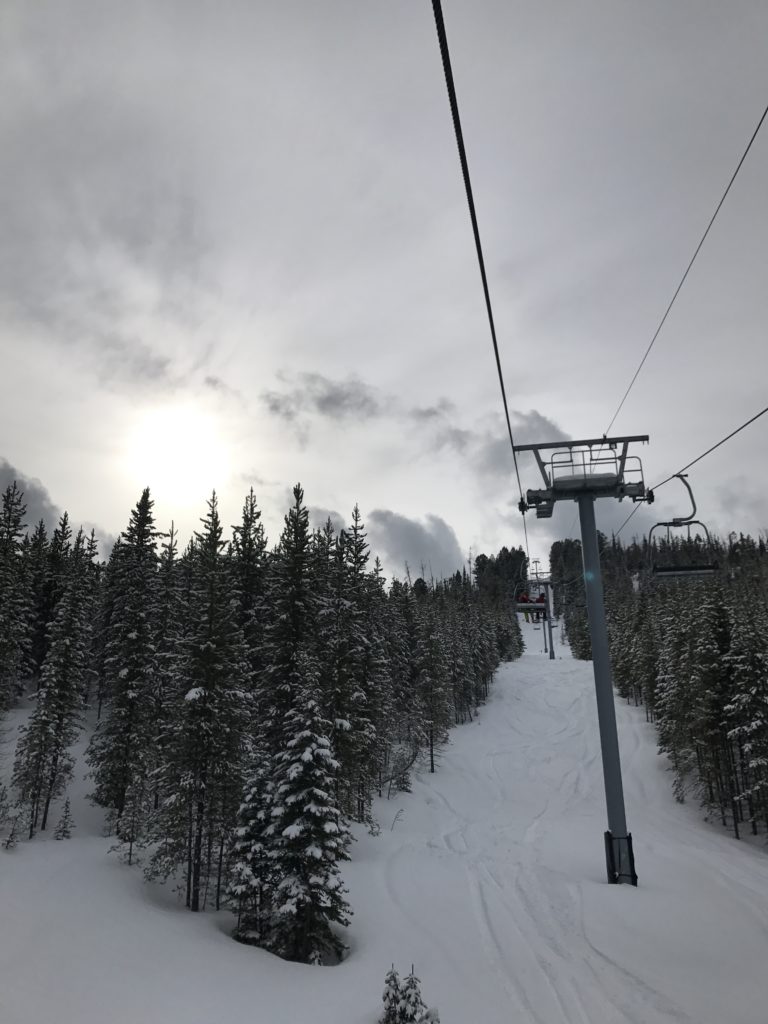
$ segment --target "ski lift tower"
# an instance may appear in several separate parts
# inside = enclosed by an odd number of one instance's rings
[[[525,500],[520,503],[521,513],[535,507],[537,518],[551,518],[556,501],[576,501],[579,509],[585,589],[592,653],[607,809],[608,829],[604,834],[608,882],[637,885],[631,835],[627,829],[606,622],[594,503],[597,498],[628,498],[635,502],[652,500],[652,494],[646,492],[640,459],[628,454],[630,444],[648,442],[648,435],[643,435],[515,446],[515,452],[533,452],[543,479],[544,487],[527,491]]]

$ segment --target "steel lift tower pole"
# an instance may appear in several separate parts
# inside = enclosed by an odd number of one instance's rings
[[[516,446],[516,452],[528,451],[534,454],[545,484],[544,489],[528,490],[525,501],[521,502],[521,512],[535,506],[538,518],[550,518],[557,500],[574,500],[578,503],[581,533],[585,591],[590,632],[607,810],[608,828],[604,835],[608,882],[637,885],[631,834],[627,828],[606,621],[594,502],[599,497],[629,498],[634,501],[653,500],[645,488],[639,459],[628,456],[629,443],[648,441],[647,435]],[[553,452],[546,463],[540,453],[545,450]]]

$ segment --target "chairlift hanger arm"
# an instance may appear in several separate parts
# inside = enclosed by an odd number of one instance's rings
[[[690,523],[696,521],[694,518],[697,512],[697,508],[692,489],[687,480],[687,474],[680,473],[675,475],[683,484],[687,490],[692,504],[692,511],[687,517],[676,517],[671,525],[682,525],[686,523]]]

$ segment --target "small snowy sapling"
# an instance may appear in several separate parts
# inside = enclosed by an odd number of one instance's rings
[[[16,815],[12,820],[11,829],[3,844],[3,848],[7,851],[14,849],[18,842],[18,824],[20,815]]]
[[[420,980],[415,974],[413,965],[411,972],[406,978],[401,989],[401,996],[399,1004],[399,1015],[398,1020],[399,1024],[418,1024],[427,1008],[421,997]]]
[[[70,839],[72,836],[72,831],[75,827],[71,814],[70,803],[69,797],[65,801],[62,815],[55,828],[54,833],[54,839],[59,840]]]
[[[398,1010],[401,996],[401,989],[399,976],[393,964],[391,968],[387,974],[385,980],[385,986],[382,998],[384,1005],[384,1013],[380,1020],[380,1024],[398,1024],[399,1019],[399,1014]]]

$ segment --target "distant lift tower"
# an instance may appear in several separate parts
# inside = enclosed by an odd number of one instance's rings
[[[578,503],[581,533],[585,590],[591,642],[609,830],[605,832],[606,863],[609,882],[637,885],[631,835],[627,830],[602,582],[594,504],[595,498],[630,498],[633,502],[651,500],[653,496],[646,491],[639,457],[628,455],[629,444],[648,442],[648,435],[514,446],[516,452],[533,452],[545,484],[541,490],[529,490],[520,505],[522,513],[534,507],[538,518],[550,518],[556,501],[573,500]]]

